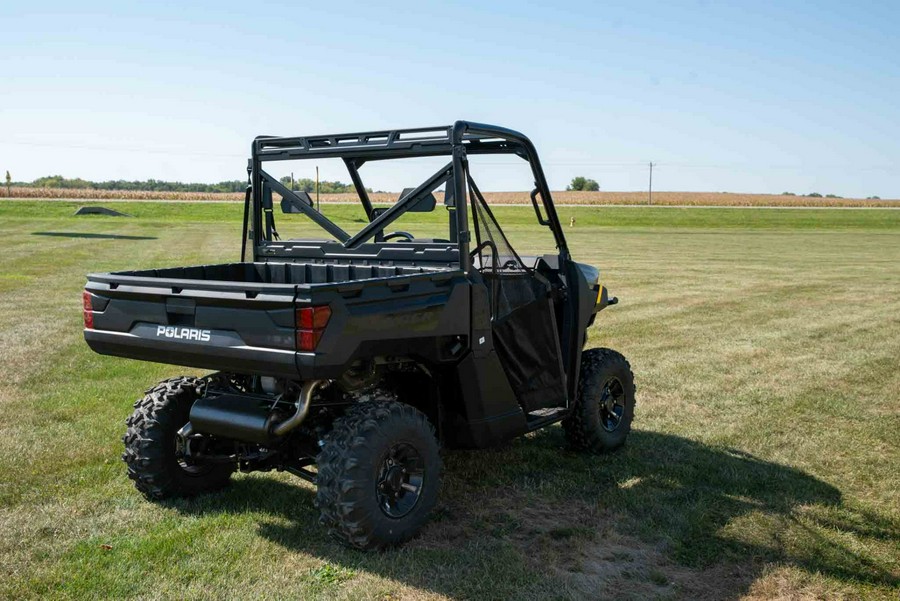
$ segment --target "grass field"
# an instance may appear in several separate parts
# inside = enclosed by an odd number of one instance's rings
[[[119,439],[134,399],[157,380],[193,370],[97,356],[82,341],[80,295],[85,272],[234,260],[239,252],[240,205],[135,203],[126,208],[136,219],[70,216],[77,203],[0,202],[0,459],[0,598],[124,598],[523,599],[673,598],[714,599],[898,598],[900,570],[900,211],[561,208],[573,255],[602,268],[602,280],[622,302],[600,314],[588,345],[613,347],[628,355],[636,375],[638,402],[633,434],[623,451],[598,458],[568,452],[558,426],[484,452],[447,452],[442,501],[422,536],[398,551],[364,554],[331,543],[317,523],[312,486],[279,473],[238,476],[224,494],[158,505],[143,501],[125,476]],[[537,240],[531,209],[506,207],[496,211],[515,239]],[[349,223],[358,218],[350,207],[328,207],[333,217]]]
[[[794,206],[815,207],[900,207],[900,201],[892,199],[856,198],[833,198],[767,194],[754,194],[719,192],[655,192],[652,198],[652,204],[666,206],[767,206],[790,207]],[[13,187],[10,191],[12,197],[19,199],[106,199],[208,201],[243,201],[244,193],[159,192],[50,188]],[[612,205],[644,205],[648,203],[648,192],[621,192],[605,191],[593,192],[571,191],[553,191],[552,195],[556,203],[593,206]],[[490,204],[530,204],[528,191],[516,192],[486,192],[485,196]],[[355,193],[320,194],[321,202],[359,202]],[[374,202],[393,202],[399,197],[399,192],[377,192],[370,195]],[[6,192],[2,189],[0,195]]]

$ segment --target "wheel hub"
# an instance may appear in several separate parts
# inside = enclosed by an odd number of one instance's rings
[[[395,465],[389,468],[388,472],[385,478],[385,488],[387,489],[396,496],[402,491],[401,485],[404,481],[405,472],[401,467]]]
[[[626,401],[625,397],[624,388],[619,380],[613,377],[606,381],[601,391],[601,395],[599,403],[600,407],[600,420],[604,430],[611,432],[615,431],[621,423],[625,412],[625,405]]]
[[[424,473],[423,462],[421,456],[415,448],[405,443],[400,443],[393,446],[383,460],[379,472],[376,488],[380,508],[388,517],[399,518],[404,516],[411,512],[418,502],[421,495]]]

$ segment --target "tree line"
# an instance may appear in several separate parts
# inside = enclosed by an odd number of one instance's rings
[[[5,184],[19,187],[137,191],[224,193],[243,192],[247,185],[245,180],[234,180],[215,183],[187,183],[154,179],[140,180],[110,180],[97,182],[80,178],[67,178],[60,175],[54,175],[37,178],[31,182],[12,182],[8,170]],[[327,194],[356,192],[353,185],[337,181],[319,180],[319,193]],[[289,187],[293,186],[293,190],[314,193],[316,189],[316,183],[314,179],[304,178],[291,181],[291,176],[280,177],[280,182]],[[574,178],[566,190],[595,191],[599,190],[599,184],[594,180],[578,176]],[[368,187],[367,192],[373,192]]]
[[[60,175],[54,175],[37,178],[31,182],[11,182],[7,171],[7,185],[21,187],[42,188],[81,189],[135,191],[221,193],[243,192],[247,185],[245,180],[224,181],[216,183],[187,183],[154,179],[142,180],[110,180],[97,182],[80,178],[67,178]],[[325,194],[355,192],[353,185],[337,181],[321,180],[319,184],[319,192]],[[293,181],[293,190],[314,193],[316,189],[316,183],[313,179],[304,178]],[[291,187],[291,176],[286,176],[279,179],[285,185]]]
[[[108,190],[139,191],[183,192],[225,193],[230,192],[242,192],[246,187],[246,181],[239,180],[225,181],[210,184],[204,183],[192,183],[174,182],[154,179],[129,181],[130,180],[110,180],[97,182],[78,178],[67,178],[60,175],[52,175],[38,178],[30,182],[15,182],[11,185],[21,187],[46,188],[81,189]]]
[[[356,191],[353,185],[337,181],[319,180],[319,192],[323,194],[344,193],[352,193]],[[316,184],[315,180],[307,178],[303,178],[293,180],[293,191],[303,191],[309,193],[314,193],[316,189]],[[290,175],[279,178],[281,183],[290,188],[292,184]],[[366,188],[367,192],[372,192],[372,189]]]

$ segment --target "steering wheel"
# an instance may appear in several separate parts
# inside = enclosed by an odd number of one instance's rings
[[[385,235],[383,239],[386,242],[392,239],[397,238],[401,238],[406,240],[404,241],[413,241],[414,237],[411,233],[404,231],[396,231]]]

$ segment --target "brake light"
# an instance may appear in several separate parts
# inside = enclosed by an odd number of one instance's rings
[[[331,314],[331,310],[329,306],[319,306],[315,307],[305,307],[297,310],[297,327],[304,329],[324,329],[330,318]]]
[[[84,329],[94,329],[94,319],[91,295],[88,291],[83,291],[83,313]]]
[[[325,328],[331,316],[331,310],[329,306],[314,306],[297,309],[296,314],[296,343],[298,351],[310,352],[314,351],[318,344]]]

